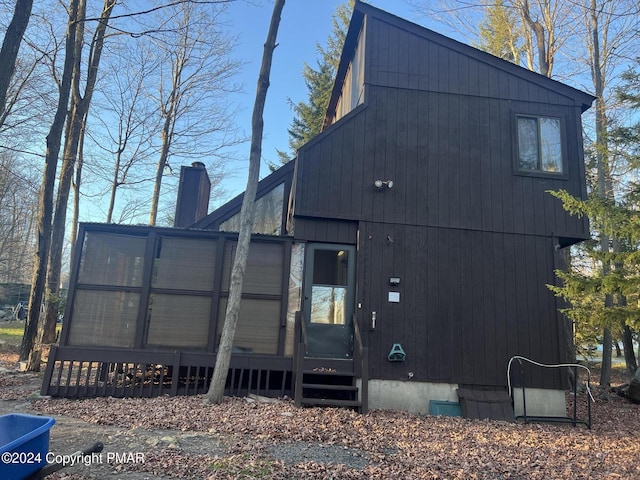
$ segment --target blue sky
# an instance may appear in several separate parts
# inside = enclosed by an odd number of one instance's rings
[[[287,129],[291,123],[293,115],[288,103],[288,97],[294,102],[306,100],[307,93],[301,73],[305,62],[315,66],[316,59],[316,43],[324,46],[331,29],[331,17],[335,10],[345,0],[286,0],[278,33],[278,46],[275,51],[272,65],[270,87],[268,91],[264,115],[264,130],[262,154],[261,178],[268,174],[267,161],[278,162],[276,148],[286,150],[288,145]],[[243,67],[241,80],[244,85],[244,94],[238,98],[243,110],[238,117],[238,124],[246,133],[250,134],[251,115],[263,49],[273,8],[273,0],[258,0],[250,3],[243,1],[232,3],[230,9],[230,21],[240,40],[235,56],[247,64]],[[238,149],[239,156],[248,159],[233,165],[235,173],[225,184],[225,188],[230,194],[229,198],[243,191],[246,184],[246,166],[248,162],[249,148],[248,143]],[[419,16],[405,0],[369,0],[370,4],[408,20],[420,23]]]

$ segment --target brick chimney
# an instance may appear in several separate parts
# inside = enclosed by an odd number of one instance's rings
[[[207,215],[210,193],[210,189],[211,183],[205,165],[201,162],[193,162],[191,166],[181,166],[180,180],[177,199],[174,226],[178,228],[186,228],[192,225]]]

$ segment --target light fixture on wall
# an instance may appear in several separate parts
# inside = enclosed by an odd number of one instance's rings
[[[392,189],[393,185],[394,184],[392,180],[386,180],[384,181],[380,179],[376,180],[375,179],[374,185],[376,189],[381,190],[386,187],[388,189]]]

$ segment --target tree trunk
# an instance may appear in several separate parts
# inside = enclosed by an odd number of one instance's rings
[[[44,295],[47,270],[47,261],[49,253],[51,238],[51,222],[53,214],[53,200],[57,163],[67,111],[71,88],[73,69],[73,54],[75,45],[76,25],[78,12],[79,0],[71,0],[69,7],[69,17],[65,50],[65,59],[56,113],[46,140],[45,166],[40,194],[37,224],[37,251],[34,261],[31,290],[29,300],[29,309],[20,351],[20,361],[28,361],[27,369],[31,371],[39,371],[40,365],[38,355],[32,355],[37,337],[40,311]]]
[[[599,22],[597,14],[596,0],[591,0],[590,14],[593,49],[591,61],[592,65],[592,78],[594,86],[596,99],[596,107],[595,118],[597,170],[597,196],[602,199],[613,199],[613,192],[610,174],[610,169],[608,151],[608,145],[606,139],[607,130],[606,121],[606,106],[604,98],[604,84],[602,68],[599,35]],[[600,383],[602,387],[609,387],[611,375],[612,337],[610,328],[605,325],[603,329],[601,376]],[[610,252],[610,236],[600,233],[600,248],[603,253]],[[608,293],[605,297],[605,309],[611,309],[613,305],[613,296]],[[603,276],[609,274],[611,270],[611,265],[609,261],[603,261]]]
[[[522,15],[530,29],[533,31],[536,39],[536,47],[538,55],[539,68],[540,72],[539,73],[547,77],[551,77],[551,65],[549,59],[549,54],[545,39],[545,28],[539,21],[533,20],[530,14],[530,10],[528,0],[525,0],[521,6],[521,11]]]
[[[627,373],[633,376],[638,368],[633,347],[633,334],[629,326],[627,325],[625,320],[621,320],[620,324],[622,332],[622,339],[624,355]],[[617,295],[617,306],[623,308],[628,307],[627,297],[621,293]],[[613,243],[613,252],[622,252],[622,247],[620,241],[616,240]],[[622,355],[621,349],[617,340],[615,341],[616,357],[621,357]],[[621,262],[616,262],[614,265],[616,269],[623,269],[624,267]]]
[[[234,337],[239,314],[243,283],[250,243],[255,207],[255,199],[259,177],[263,128],[263,114],[267,91],[269,86],[269,79],[273,54],[276,44],[277,33],[285,0],[276,0],[265,45],[252,118],[252,137],[250,151],[248,179],[240,214],[240,228],[237,248],[232,271],[226,314],[211,384],[207,396],[210,403],[220,403],[223,399],[226,380],[228,373]]]
[[[113,213],[114,209],[117,190],[119,186],[119,176],[121,161],[122,153],[122,149],[119,144],[118,150],[116,154],[116,160],[114,168],[114,172],[112,180],[111,188],[109,205],[107,214],[106,223],[112,223]]]
[[[162,137],[162,146],[159,160],[157,166],[154,184],[154,189],[152,197],[152,203],[150,212],[149,225],[154,226],[157,220],[158,208],[161,187],[164,170],[167,165],[168,158],[171,141],[171,132],[172,118],[168,113],[163,124]],[[174,102],[173,98],[170,102]]]
[[[173,70],[172,87],[166,106],[162,103],[161,108],[164,119],[163,126],[161,132],[161,139],[162,143],[159,160],[157,166],[149,221],[149,225],[154,226],[157,221],[158,208],[162,181],[165,169],[168,165],[169,156],[173,139],[177,113],[180,100],[180,92],[182,85],[182,76],[187,60],[187,40],[185,39],[181,46],[183,50],[177,52],[175,56],[175,62],[172,66]]]
[[[84,96],[80,93],[81,63],[82,51],[84,44],[84,20],[86,12],[86,0],[80,0],[79,13],[80,20],[77,24],[76,43],[74,51],[74,79],[72,89],[72,102],[69,115],[67,132],[59,181],[52,232],[51,249],[49,260],[47,286],[48,284],[46,311],[43,333],[42,343],[48,344],[55,342],[56,338],[55,330],[60,302],[60,286],[62,259],[65,237],[67,208],[72,179],[79,148],[81,133],[84,129],[91,100],[96,81],[104,40],[106,28],[114,5],[117,0],[104,0],[103,10],[94,35],[90,50]]]
[[[633,345],[633,333],[630,327],[626,323],[623,327],[623,338],[622,336],[624,359],[625,357],[626,370],[629,375],[633,375],[638,369],[637,359],[636,358]]]
[[[15,10],[11,21],[6,31],[2,46],[0,50],[0,123],[4,117],[7,92],[15,70],[15,66],[20,46],[31,15],[33,0],[16,0]]]
[[[55,327],[60,302],[59,293],[59,287],[61,276],[61,269],[66,223],[66,214],[71,181],[73,173],[78,144],[73,141],[72,137],[79,134],[82,121],[78,117],[77,109],[74,108],[70,116],[70,128],[66,129],[69,136],[66,141],[58,188],[58,192],[55,209],[55,214],[52,229],[51,251],[49,257],[47,284],[47,298],[42,343],[46,344],[55,343]]]
[[[600,382],[600,386],[609,389],[611,382],[612,351],[612,335],[610,327],[604,327],[603,334],[602,349],[603,347],[602,356],[601,369]]]
[[[76,168],[75,181],[73,185],[74,193],[74,199],[73,218],[71,224],[71,231],[70,233],[71,245],[70,260],[75,257],[76,242],[78,229],[80,201],[80,192],[82,180],[82,170],[84,163],[83,151],[84,151],[85,128],[83,128],[81,132],[79,147],[77,164]],[[86,127],[86,117],[82,124]]]

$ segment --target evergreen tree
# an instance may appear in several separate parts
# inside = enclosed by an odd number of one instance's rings
[[[588,215],[595,238],[609,238],[612,248],[603,250],[600,240],[587,242],[581,248],[585,262],[575,262],[567,272],[556,272],[564,284],[560,287],[549,286],[557,295],[568,301],[570,306],[563,311],[576,323],[576,343],[595,343],[602,328],[609,328],[617,338],[621,338],[624,346],[625,360],[628,373],[633,374],[638,367],[633,348],[633,340],[640,328],[640,181],[637,174],[640,169],[640,124],[611,128],[607,138],[608,154],[625,167],[621,170],[627,171],[622,183],[627,187],[615,198],[598,196],[596,191],[586,200],[578,199],[563,191],[551,193],[563,201],[564,208],[572,214]],[[618,98],[634,111],[640,110],[640,75],[636,69],[623,74],[624,83],[618,90]],[[613,300],[608,303],[604,301],[607,296]],[[611,349],[611,344],[602,346]]]
[[[520,58],[524,48],[522,44],[522,33],[515,15],[512,10],[505,5],[503,0],[498,0],[485,8],[485,19],[479,24],[479,42],[474,46],[498,57],[516,64],[520,64]]]
[[[578,199],[561,190],[552,194],[562,200],[566,210],[575,215],[587,215],[590,219],[592,229],[597,237],[604,235],[620,245],[616,248],[604,252],[598,240],[586,241],[580,248],[577,262],[574,258],[568,271],[556,271],[557,276],[562,280],[562,286],[548,286],[556,295],[562,297],[570,305],[562,311],[575,323],[576,347],[602,342],[601,333],[605,327],[610,329],[615,338],[622,338],[625,349],[625,357],[628,372],[632,374],[638,367],[633,350],[632,337],[640,326],[640,219],[639,205],[619,204],[594,196],[586,200]],[[612,300],[610,305],[604,300],[608,295]],[[602,347],[611,348],[610,344]],[[610,268],[603,267],[610,264]]]
[[[355,0],[348,0],[347,3],[338,6],[332,17],[332,33],[328,36],[326,48],[316,44],[318,54],[317,65],[315,69],[305,63],[302,73],[308,93],[308,100],[295,103],[289,101],[294,114],[294,118],[288,131],[289,135],[289,151],[277,150],[278,155],[282,164],[286,163],[294,157],[298,149],[322,131],[323,125],[332,91],[339,62]],[[271,164],[270,168],[274,170],[279,166]]]

